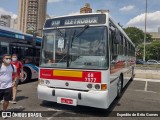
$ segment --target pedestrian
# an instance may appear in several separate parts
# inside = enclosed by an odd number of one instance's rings
[[[11,100],[12,96],[12,85],[13,87],[16,82],[17,78],[17,74],[16,70],[17,71],[15,66],[11,64],[11,55],[7,54],[5,54],[2,59],[3,59],[1,64],[0,65],[0,100],[1,100],[5,101],[3,103],[3,111],[6,111],[9,105],[9,101]],[[12,82],[12,74],[16,75],[15,76],[13,81],[15,82]]]
[[[12,101],[10,101],[11,103],[16,104],[16,101],[17,89],[20,79],[23,79],[23,74],[24,76],[23,71],[23,66],[21,61],[18,61],[18,57],[17,54],[13,54],[12,56],[12,60],[11,64],[15,65],[17,70],[17,80],[15,85],[14,83],[14,86],[12,88]],[[14,77],[15,77],[13,73],[13,79],[14,81]]]

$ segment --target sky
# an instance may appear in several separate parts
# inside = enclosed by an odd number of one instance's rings
[[[97,12],[95,11],[101,9],[109,10],[111,15],[115,21],[116,21],[125,27],[133,27],[131,26],[137,27],[143,30],[144,30],[144,25],[145,12],[146,0],[52,0],[48,0],[47,7],[47,14],[53,17],[79,13],[80,9],[81,8],[86,4],[84,3],[89,3],[91,8],[93,9],[93,12]],[[158,27],[160,27],[160,0],[147,0],[148,1],[147,8],[147,32],[156,32],[158,31]],[[0,14],[8,14],[12,16],[14,18],[16,18],[18,14],[18,0],[0,0]]]

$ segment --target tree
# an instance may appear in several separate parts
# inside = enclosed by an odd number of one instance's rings
[[[160,53],[159,55],[160,51],[160,41],[154,41],[149,44],[146,44],[146,60],[152,59],[159,60],[160,60]],[[137,57],[137,59],[142,59],[143,57],[143,53],[144,45],[142,44],[138,46],[138,50],[136,55]]]
[[[143,43],[144,41],[144,33],[141,29],[134,27],[128,27],[123,30],[126,32],[126,33],[136,46],[138,46],[138,45]],[[151,37],[152,37],[148,32],[146,35],[146,42],[151,42],[152,41]]]
[[[156,60],[160,60],[160,53],[159,55],[160,51],[160,41],[155,41],[150,44],[150,49],[149,50],[151,55],[150,56],[150,60],[151,58]]]

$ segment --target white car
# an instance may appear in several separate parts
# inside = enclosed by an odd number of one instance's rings
[[[159,62],[156,60],[149,60],[145,63],[148,64],[160,64],[160,62]]]

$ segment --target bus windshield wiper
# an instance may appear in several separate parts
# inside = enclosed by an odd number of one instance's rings
[[[89,27],[88,23],[87,25],[85,25],[75,37],[76,38],[80,36],[85,30],[89,28]]]
[[[64,36],[63,34],[60,30],[60,29],[56,27],[56,31],[58,31],[58,33],[59,33],[61,37],[65,38],[65,34]]]
[[[75,30],[71,39],[71,42],[70,43],[72,48],[72,44],[73,40],[74,40],[80,36],[85,30],[89,28],[89,25],[88,24],[84,26],[76,36],[76,32]]]
[[[80,36],[85,30],[89,28],[89,25],[87,23],[80,31],[76,36],[76,31],[74,31],[73,35],[70,42],[70,46],[72,47],[72,44],[73,40],[74,40]],[[68,50],[67,61],[67,67],[69,67],[72,62],[72,60],[71,62],[69,56],[69,52]],[[70,64],[69,62],[70,60]],[[69,47],[68,46],[68,48],[69,48]]]

